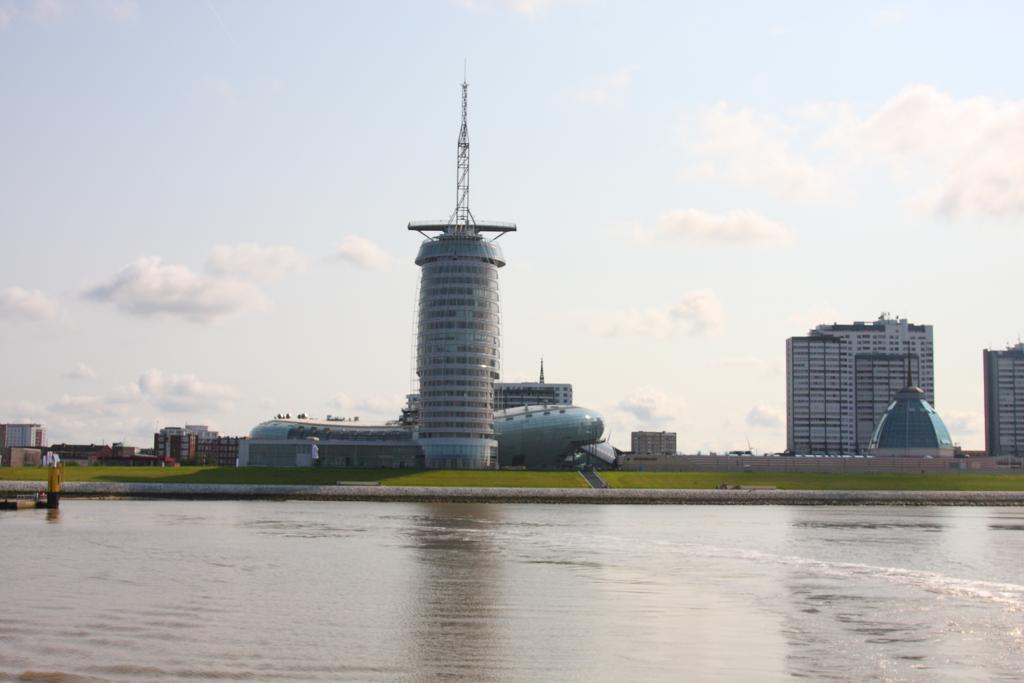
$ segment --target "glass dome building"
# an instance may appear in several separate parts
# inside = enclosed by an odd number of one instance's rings
[[[954,444],[944,423],[932,406],[924,398],[924,390],[915,386],[910,386],[898,392],[876,427],[868,447],[868,454],[878,456],[954,457]]]

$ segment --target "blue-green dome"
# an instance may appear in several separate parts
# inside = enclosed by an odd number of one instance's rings
[[[869,445],[869,450],[882,449],[953,449],[953,443],[948,431],[942,420],[931,405],[924,398],[923,390],[916,387],[909,387],[897,393],[895,398],[877,425]]]

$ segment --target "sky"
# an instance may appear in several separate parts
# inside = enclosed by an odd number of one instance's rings
[[[631,429],[676,430],[683,452],[747,448],[774,453],[785,448],[785,340],[821,323],[871,321],[883,312],[934,326],[936,407],[962,447],[983,448],[982,350],[1016,342],[1021,334],[1020,256],[1024,241],[1024,50],[1021,3],[619,2],[596,0],[450,0],[371,3],[99,0],[0,0],[0,421],[42,421],[52,441],[148,444],[159,426],[199,423],[237,435],[279,412],[394,419],[411,387],[419,236],[406,230],[409,220],[446,219],[455,203],[455,159],[463,67],[470,83],[471,207],[477,219],[515,221],[520,230],[501,239],[508,265],[501,270],[504,380],[534,380],[543,355],[547,381],[573,383],[576,403],[602,413],[614,445],[627,448]]]

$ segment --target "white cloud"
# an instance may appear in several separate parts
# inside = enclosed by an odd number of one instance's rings
[[[487,13],[510,12],[530,16],[538,15],[561,0],[460,0],[460,4],[468,10],[478,13]]]
[[[336,248],[335,255],[337,259],[367,270],[385,271],[391,268],[393,261],[391,255],[384,251],[373,242],[365,238],[357,236],[346,236]]]
[[[19,423],[26,422],[46,422],[43,418],[46,412],[46,407],[36,402],[19,399],[11,401],[0,401],[0,423],[11,422]]]
[[[0,5],[0,31],[6,30],[13,22],[17,14],[17,11],[15,7],[10,5]]]
[[[141,395],[136,385],[133,405],[114,400],[109,396],[62,394],[59,398],[44,405],[28,401],[0,402],[0,421],[39,422],[45,425],[50,443],[70,442],[75,443],[109,443],[113,441],[123,441],[131,445],[147,446],[152,444],[152,436],[163,420],[159,417],[136,417],[147,408],[141,401]]]
[[[64,11],[63,3],[59,0],[32,0],[32,13],[35,19],[45,22],[57,20],[63,15]]]
[[[669,314],[673,320],[680,321],[687,325],[692,334],[704,334],[716,331],[720,328],[724,321],[724,315],[716,295],[710,290],[697,290],[686,293],[681,300],[669,309]]]
[[[783,412],[758,402],[748,413],[746,417],[746,424],[751,427],[773,429],[780,429],[784,424]]]
[[[821,200],[831,192],[832,180],[826,171],[795,152],[792,147],[797,130],[774,119],[747,109],[733,110],[729,104],[722,102],[704,112],[693,125],[692,121],[685,122],[681,132],[682,143],[697,157],[697,164],[689,170],[695,176],[735,183],[748,187],[768,189],[785,198],[809,201]]]
[[[820,303],[794,313],[787,317],[787,322],[793,330],[793,335],[801,335],[821,324],[829,324],[840,320],[840,315],[837,309],[827,303]]]
[[[672,321],[666,310],[656,309],[646,309],[604,313],[590,324],[592,333],[605,337],[640,336],[651,336],[660,338],[667,337],[673,329]]]
[[[652,387],[640,387],[631,392],[617,404],[616,408],[629,416],[629,422],[641,428],[659,428],[679,420],[684,412],[684,407],[681,401]]]
[[[91,415],[102,414],[108,411],[108,404],[99,397],[88,395],[70,395],[65,393],[56,402],[49,404],[48,409],[51,413],[65,414]]]
[[[385,417],[389,419],[396,418],[405,404],[405,399],[403,395],[396,394],[385,396],[374,396],[362,399],[356,402],[355,407],[357,411],[361,414],[377,418]]]
[[[854,146],[867,145],[882,153],[884,159],[903,173],[909,167],[920,176],[939,171],[939,186],[926,189],[915,202],[930,211],[952,218],[971,215],[1018,216],[1024,213],[1024,108],[1024,100],[999,101],[984,96],[957,100],[929,85],[916,85],[905,89],[857,126],[848,131],[848,143]]]
[[[604,337],[641,336],[666,337],[671,334],[677,325],[682,324],[690,334],[701,335],[717,331],[723,323],[724,315],[716,295],[711,290],[695,290],[685,294],[680,301],[666,308],[654,308],[601,314],[590,324],[591,332]]]
[[[943,410],[940,414],[955,443],[959,443],[965,440],[975,441],[978,436],[984,433],[984,415],[975,412],[954,410]]]
[[[199,80],[198,87],[202,96],[227,110],[237,109],[242,103],[243,98],[235,84],[224,78],[217,78],[207,76]]]
[[[362,420],[388,420],[397,418],[401,410],[405,405],[405,397],[400,394],[370,396],[354,400],[347,393],[338,393],[327,400],[326,404],[332,413],[346,417],[358,417]]]
[[[0,0],[0,32],[11,26],[20,15],[30,18],[40,23],[50,23],[58,21],[64,17],[67,5],[63,0],[31,0],[22,2],[22,8],[10,0]],[[131,20],[138,16],[139,10],[138,0],[91,0],[92,8],[117,21],[123,22]],[[73,3],[72,7],[79,7]]]
[[[721,214],[715,214],[696,209],[684,209],[671,212],[659,218],[649,236],[662,239],[684,239],[703,244],[766,245],[785,243],[792,238],[791,233],[782,225],[749,210],[736,210]]]
[[[594,105],[606,105],[619,101],[632,79],[633,68],[622,67],[602,77],[595,82],[577,91],[576,96],[579,102]]]
[[[99,6],[102,11],[115,21],[124,22],[131,20],[137,17],[139,13],[139,6],[137,0],[100,0]]]
[[[351,409],[353,403],[350,397],[346,394],[342,392],[339,392],[327,400],[327,406],[334,410],[346,410]]]
[[[109,280],[88,290],[84,296],[93,300],[112,304],[123,311],[132,315],[147,316],[164,314],[181,317],[193,322],[208,322],[244,311],[265,309],[267,304],[263,293],[252,284],[241,280],[197,273],[182,265],[167,265],[158,257],[142,257],[124,267]]]
[[[752,370],[762,370],[769,366],[767,362],[761,358],[753,356],[732,356],[722,358],[718,363],[718,367],[729,369]]]
[[[97,374],[94,370],[83,362],[79,362],[76,366],[65,373],[65,376],[72,379],[96,379]]]
[[[8,287],[0,291],[0,317],[7,317],[34,320],[50,320],[56,317],[58,306],[39,290],[28,290],[18,287]]]
[[[237,390],[229,386],[204,382],[191,374],[167,374],[157,369],[151,369],[142,374],[135,384],[120,388],[121,397],[137,396],[146,399],[159,408],[168,412],[197,414],[208,412],[220,412],[229,409],[238,395]]]
[[[875,30],[884,30],[893,28],[905,22],[908,16],[908,13],[905,8],[897,6],[886,6],[878,9],[871,14],[868,21]]]
[[[219,245],[214,247],[207,261],[207,271],[214,274],[239,277],[259,282],[273,281],[289,273],[303,271],[306,265],[306,259],[294,248],[286,246],[263,246],[251,243],[234,245]]]

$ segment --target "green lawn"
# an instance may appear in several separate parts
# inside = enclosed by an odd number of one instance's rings
[[[577,472],[563,472],[443,470],[294,468],[271,468],[187,467],[169,468],[147,467],[81,467],[71,466],[65,468],[65,481],[134,482],[150,482],[216,484],[272,484],[327,485],[342,481],[372,481],[391,486],[470,486],[491,487],[586,488],[587,484]],[[46,468],[0,468],[0,479],[15,480],[46,480]]]
[[[264,468],[190,467],[168,468],[134,467],[71,467],[64,468],[66,481],[148,482],[192,483],[325,485],[343,481],[373,481],[389,486],[455,486],[565,488],[587,488],[586,482],[576,472],[443,470],[292,468]],[[728,472],[602,472],[601,476],[614,488],[709,489],[723,484],[749,486],[773,486],[781,489],[804,490],[961,490],[1024,491],[1024,474],[931,473],[927,474],[851,474]],[[0,479],[46,481],[45,468],[0,468]]]
[[[772,486],[780,489],[801,490],[961,490],[984,491],[1024,491],[1024,474],[931,473],[901,474],[878,473],[874,474],[847,473],[835,474],[810,473],[714,472],[608,472],[600,475],[614,488],[695,489],[715,488],[721,484],[748,486]]]

